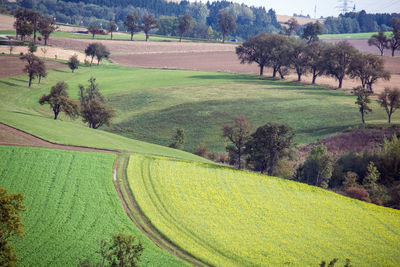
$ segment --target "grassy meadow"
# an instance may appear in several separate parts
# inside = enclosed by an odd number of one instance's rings
[[[83,130],[84,126],[79,120],[72,121],[62,115],[60,123],[51,121],[52,113],[48,106],[41,106],[36,102],[42,94],[48,93],[51,87],[59,81],[68,82],[70,95],[77,100],[78,84],[87,85],[90,77],[96,77],[108,104],[117,111],[111,127],[103,127],[104,130],[130,138],[166,146],[170,144],[171,139],[177,127],[182,127],[188,137],[184,150],[191,152],[200,144],[204,144],[211,151],[224,151],[225,142],[221,137],[221,129],[224,124],[231,123],[235,117],[242,114],[246,116],[252,125],[252,131],[268,122],[287,123],[293,128],[297,136],[295,140],[298,144],[306,144],[342,131],[350,127],[359,125],[361,121],[358,108],[354,103],[356,98],[342,91],[327,90],[317,86],[306,86],[244,74],[236,74],[212,72],[149,69],[132,68],[114,65],[103,65],[90,67],[81,67],[72,74],[68,68],[49,71],[48,77],[39,85],[35,82],[31,89],[27,88],[27,75],[22,75],[0,79],[0,112],[5,115],[0,116],[0,120],[18,127],[23,127],[44,138],[76,145],[93,145],[105,148],[113,148],[143,153],[143,149],[126,148],[120,136],[112,140],[92,140],[91,136],[76,138],[63,132],[62,125],[71,125],[70,129],[82,128],[83,137],[90,131]],[[372,102],[373,113],[366,115],[367,123],[386,123],[386,116],[384,110]],[[393,118],[394,122],[400,121],[396,112]],[[164,155],[160,153],[152,151],[152,154]],[[57,132],[49,125],[54,125]]]
[[[369,32],[365,33],[353,33],[335,34],[325,34],[318,36],[322,39],[367,39],[371,38],[372,35],[377,34],[379,33],[377,32]],[[386,32],[384,33],[388,36],[390,36],[391,32]]]
[[[13,242],[19,258],[18,266],[76,266],[79,260],[88,257],[93,260],[100,260],[95,252],[99,247],[99,240],[120,231],[135,235],[141,240],[145,247],[142,259],[141,266],[187,266],[182,261],[157,247],[139,230],[135,226],[126,215],[112,182],[112,172],[115,159],[115,154],[68,151],[34,148],[8,147],[0,146],[0,185],[11,193],[23,192],[24,204],[27,209],[22,216],[26,232],[23,239]]]
[[[175,160],[164,158],[135,155],[130,158],[127,172],[129,184],[135,199],[146,216],[158,230],[180,247],[213,266],[316,266],[323,260],[328,261],[339,257],[339,265],[343,266],[346,258],[350,258],[352,266],[399,266],[400,262],[400,211],[381,207],[352,199],[315,187],[286,180],[248,172],[238,171],[212,165]]]

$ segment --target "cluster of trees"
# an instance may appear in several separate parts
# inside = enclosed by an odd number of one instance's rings
[[[101,43],[95,42],[97,43],[90,43],[87,47],[84,52],[87,57],[91,58],[90,65],[92,65],[93,61],[93,60],[96,56],[97,61],[97,65],[99,65],[99,64],[103,58],[108,58],[110,54],[109,50]],[[71,57],[70,61],[70,63],[72,59]]]
[[[18,6],[38,11],[57,20],[57,22],[81,25],[97,24],[101,28],[107,26],[109,21],[114,21],[118,28],[124,30],[128,30],[124,24],[125,19],[128,14],[137,13],[141,18],[151,13],[160,20],[161,24],[159,33],[178,36],[174,26],[172,30],[168,25],[172,23],[182,16],[187,14],[194,18],[194,26],[192,31],[188,33],[188,37],[194,37],[207,38],[206,34],[209,27],[214,30],[215,37],[219,37],[220,30],[217,16],[220,11],[224,10],[228,13],[233,16],[237,27],[232,34],[237,37],[245,39],[262,31],[275,32],[280,29],[280,25],[277,21],[275,12],[271,9],[267,12],[264,7],[257,7],[225,1],[207,2],[206,4],[199,2],[190,3],[189,1],[182,1],[178,4],[173,2],[168,2],[161,0],[144,1],[140,0],[122,1],[94,1],[90,0],[76,1],[66,1],[42,0],[38,2],[27,0],[19,0]],[[13,7],[10,3],[9,8]]]
[[[330,17],[327,18],[324,23],[324,33],[332,34],[345,33],[371,32],[384,31],[388,31],[390,27],[393,27],[391,20],[394,18],[400,18],[400,13],[384,14],[368,14],[363,10],[359,12],[350,12],[343,14],[341,14],[338,18]]]
[[[49,104],[54,114],[55,121],[61,111],[72,118],[79,116],[81,116],[83,122],[88,124],[89,128],[97,129],[98,128],[105,124],[110,126],[111,120],[115,115],[115,113],[113,109],[105,104],[105,100],[99,89],[96,79],[92,77],[88,80],[90,84],[86,88],[82,85],[79,85],[79,102],[70,98],[67,90],[69,85],[64,82],[59,82],[51,88],[49,95],[44,94],[39,100],[40,105]]]
[[[394,55],[396,50],[400,49],[400,18],[393,18],[391,21],[392,26],[391,30],[392,32],[390,36],[391,37],[387,37],[385,33],[381,31],[377,34],[372,35],[370,39],[368,41],[369,46],[376,46],[379,50],[382,57],[384,54],[384,50],[387,49],[391,49],[392,54],[392,58]]]
[[[53,20],[45,17],[39,12],[31,10],[25,9],[19,9],[15,12],[14,16],[16,19],[14,26],[16,30],[16,38],[17,40],[19,35],[22,41],[24,41],[26,36],[29,36],[33,34],[33,42],[36,42],[37,36],[38,31],[42,36],[46,45],[51,33],[57,29]]]
[[[313,78],[312,83],[314,84],[318,76],[327,75],[334,77],[338,82],[338,88],[342,88],[343,79],[347,76],[359,79],[363,88],[367,87],[372,91],[372,85],[379,79],[390,79],[390,73],[384,70],[384,64],[383,59],[374,55],[361,53],[346,41],[339,42],[335,44],[327,44],[319,41],[318,36],[320,29],[317,23],[309,23],[300,39],[296,39],[285,35],[261,33],[251,38],[236,48],[236,53],[243,64],[256,62],[260,69],[260,75],[263,75],[264,67],[268,67],[272,68],[274,79],[278,73],[283,80],[288,73],[290,68],[295,70],[298,76],[298,81],[300,81],[303,74],[311,73]]]

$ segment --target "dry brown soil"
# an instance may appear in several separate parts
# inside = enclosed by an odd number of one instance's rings
[[[300,25],[304,25],[311,22],[314,23],[318,21],[321,23],[325,20],[321,19],[306,18],[300,17],[296,17],[285,15],[276,15],[277,21],[282,24],[287,22],[288,20],[292,18],[296,19],[299,24]]]
[[[34,54],[39,57],[55,59],[69,60],[70,56],[77,55],[79,60],[82,62],[84,61],[86,57],[84,53],[79,51],[72,50],[55,47],[49,46],[39,46],[37,50]],[[13,51],[12,49],[12,54],[17,55],[18,55],[22,52],[23,54],[28,53],[28,47],[24,46],[14,46]],[[10,50],[10,46],[0,46],[0,53],[9,54]]]
[[[25,62],[19,59],[19,57],[11,56],[6,56],[2,55],[1,57],[0,55],[0,78],[21,74],[25,73],[23,71],[24,67],[26,64]],[[66,67],[66,65],[67,64],[59,62],[46,60],[48,61],[45,61],[46,67],[48,69],[53,69]]]

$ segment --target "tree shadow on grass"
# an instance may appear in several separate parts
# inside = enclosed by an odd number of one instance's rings
[[[5,81],[0,81],[0,83],[10,86],[17,87],[15,86],[19,86],[17,84]]]
[[[53,71],[58,72],[66,73],[70,73],[70,71],[68,71],[60,69],[53,69]]]
[[[28,80],[19,79],[15,78],[9,78],[12,80],[25,83],[28,83]]]

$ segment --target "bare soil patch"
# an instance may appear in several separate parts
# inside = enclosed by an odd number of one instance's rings
[[[23,61],[18,58],[20,57],[10,56],[0,56],[1,63],[0,64],[0,78],[17,75],[22,74],[24,74],[23,69],[26,63]],[[52,61],[46,60],[45,62],[47,69],[50,69],[63,68],[67,66],[65,63],[58,62],[56,61]]]
[[[13,16],[3,15],[5,14],[0,14],[0,30],[12,30],[14,29],[13,26],[15,20]]]
[[[56,59],[69,60],[69,58],[73,55],[77,55],[79,60],[83,62],[86,57],[84,53],[78,51],[65,49],[56,47],[46,46],[40,46],[34,54],[39,57]],[[28,53],[28,47],[24,46],[15,46],[11,54],[18,55],[21,53]],[[9,46],[0,46],[0,53],[9,54]]]

